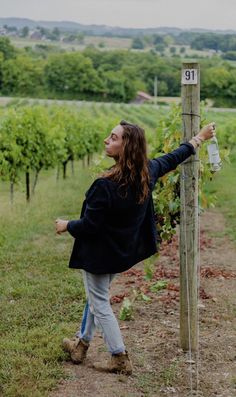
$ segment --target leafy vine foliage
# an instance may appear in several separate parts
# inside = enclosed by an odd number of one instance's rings
[[[11,198],[13,202],[13,187],[17,184],[25,173],[26,189],[26,197],[28,202],[35,189],[39,174],[44,169],[57,168],[63,171],[63,177],[66,178],[67,163],[86,159],[91,168],[91,173],[95,178],[106,168],[110,165],[110,159],[106,159],[103,155],[97,156],[91,165],[91,156],[95,153],[101,153],[103,146],[103,140],[110,132],[113,127],[119,123],[119,112],[106,108],[103,112],[99,107],[94,118],[86,106],[80,109],[76,108],[56,105],[48,107],[36,105],[12,108],[3,111],[0,124],[0,178],[11,183]],[[155,158],[176,149],[180,145],[182,128],[181,111],[180,106],[173,106],[170,112],[163,114],[162,118],[152,118],[148,113],[135,109],[124,109],[131,121],[145,126],[148,143],[149,158]],[[157,229],[162,240],[170,240],[176,232],[176,227],[179,223],[180,217],[180,166],[177,169],[160,178],[153,193]],[[200,157],[199,188],[199,209],[215,204],[216,197],[207,195],[204,190],[204,185],[213,177],[208,164],[207,145],[205,143],[199,153]],[[229,146],[235,145],[235,136],[232,132],[235,124],[230,120],[219,136],[224,145],[220,142],[222,160],[227,160]],[[202,106],[202,123],[205,124],[213,120],[206,120]],[[34,174],[34,182],[30,184],[30,174]]]
[[[160,236],[161,240],[171,240],[172,236],[176,233],[176,227],[180,222],[180,167],[177,167],[177,169],[163,176],[157,184],[153,193],[156,223]],[[160,120],[156,135],[151,145],[151,150],[150,157],[154,158],[170,152],[178,147],[181,141],[182,133],[182,127],[181,110],[180,106],[173,106],[171,111]],[[216,196],[210,196],[205,193],[204,188],[205,184],[213,177],[208,163],[207,144],[206,142],[199,152],[200,163],[199,174],[199,211],[209,206],[214,206],[216,202]],[[229,152],[227,147],[221,149],[221,158],[226,161]],[[205,119],[203,104],[201,111],[201,126],[206,125],[209,121]]]
[[[66,177],[66,167],[69,161],[88,158],[94,153],[100,151],[103,146],[101,137],[107,133],[110,128],[110,123],[103,117],[90,118],[92,117],[85,109],[80,110],[58,106],[53,106],[49,108],[42,106],[31,106],[12,109],[8,109],[2,116],[0,126],[0,175],[1,179],[10,181],[11,187],[12,201],[13,199],[13,186],[18,183],[23,173],[25,173],[26,179],[26,197],[28,202],[30,199],[30,195],[34,192],[40,170],[58,167],[63,168],[63,176]],[[34,182],[32,187],[30,187],[30,174],[34,172]]]

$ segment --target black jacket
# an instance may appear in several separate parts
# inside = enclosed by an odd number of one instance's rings
[[[94,274],[113,273],[123,272],[142,260],[149,257],[157,252],[157,234],[154,216],[154,211],[152,193],[143,204],[136,204],[133,193],[129,190],[126,198],[122,198],[117,190],[118,184],[107,178],[97,178],[86,193],[82,208],[80,219],[69,221],[67,229],[75,240],[69,264],[69,268],[74,268],[83,269]],[[189,143],[182,143],[180,147],[170,153],[149,161],[149,169],[151,181],[151,191],[153,190],[158,178],[174,169],[181,163],[191,155],[195,153],[194,147]]]

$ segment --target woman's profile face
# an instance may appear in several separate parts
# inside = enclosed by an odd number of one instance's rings
[[[123,133],[123,128],[121,125],[117,125],[111,132],[109,136],[104,140],[105,146],[105,151],[107,156],[115,158],[118,158],[120,154],[123,147],[123,141],[122,137]]]

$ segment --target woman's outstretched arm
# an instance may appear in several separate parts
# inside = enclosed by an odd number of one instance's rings
[[[215,123],[211,123],[201,129],[198,134],[189,141],[181,144],[178,148],[173,151],[169,153],[159,157],[151,160],[153,176],[154,177],[154,181],[156,184],[157,179],[162,176],[171,171],[176,169],[176,167],[184,161],[191,155],[196,154],[195,149],[200,146],[203,141],[210,139],[215,135]]]

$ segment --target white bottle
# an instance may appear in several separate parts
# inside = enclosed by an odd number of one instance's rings
[[[210,142],[207,147],[209,159],[209,162],[211,166],[211,171],[214,172],[219,171],[221,168],[222,163],[220,157],[218,143],[217,138],[214,136],[215,137],[211,138]]]

